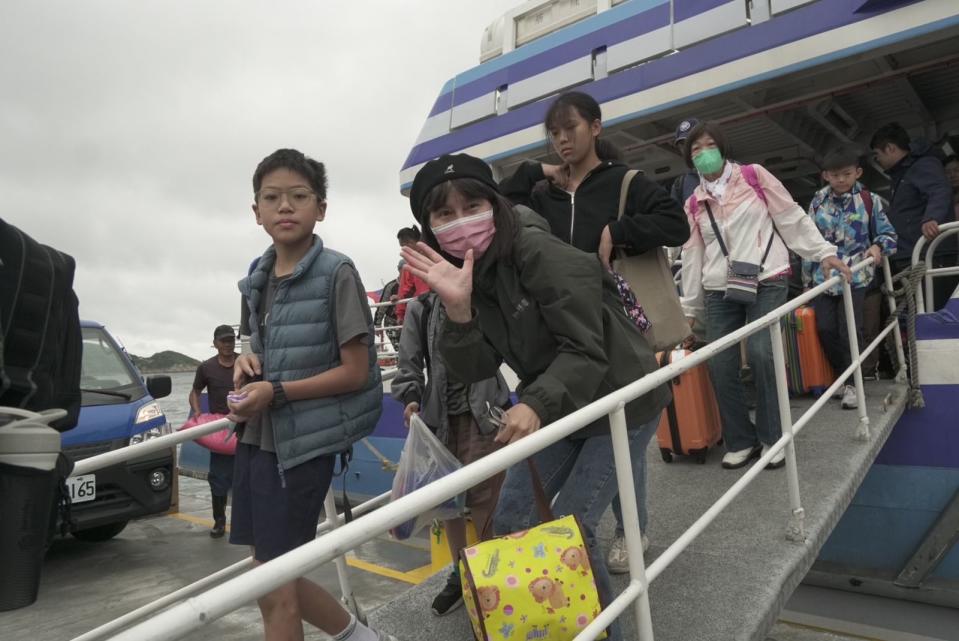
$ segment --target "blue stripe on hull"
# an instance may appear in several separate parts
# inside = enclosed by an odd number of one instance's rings
[[[585,84],[580,87],[602,103],[632,94],[730,62],[811,36],[856,23],[897,8],[901,3],[860,11],[861,0],[821,0],[815,3],[795,10],[760,24],[746,27],[686,48],[673,55],[653,60],[639,66],[616,73],[605,79]],[[404,170],[454,150],[461,150],[541,123],[548,101],[540,101],[415,145],[403,165]],[[948,20],[940,24],[925,25],[923,29],[885,35],[868,44],[820,56],[813,56],[801,65],[782,70],[773,75],[781,75],[912,37],[954,24],[956,20]],[[502,79],[516,73],[510,68],[500,70],[486,91],[491,91],[502,84]],[[591,34],[590,46],[595,47],[598,40],[611,39],[605,30]],[[462,96],[454,95],[452,100],[439,99],[436,104],[458,104]],[[760,77],[743,80],[743,85],[764,80]],[[578,55],[588,55],[591,48],[585,48]],[[691,101],[705,96],[688,96]],[[733,87],[724,87],[723,92]]]
[[[894,575],[899,571],[921,542],[959,486],[959,469],[954,469],[875,464],[869,471],[852,503],[820,552],[819,559],[857,568],[878,569]],[[945,557],[933,576],[959,580],[959,545]]]
[[[959,469],[959,430],[956,425],[956,400],[959,396],[959,385],[922,385],[922,390],[926,406],[921,409],[907,409],[892,432],[876,460],[876,464],[938,467]]]

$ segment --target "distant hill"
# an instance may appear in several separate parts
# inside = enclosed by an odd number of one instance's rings
[[[161,351],[149,357],[142,357],[130,354],[131,359],[140,371],[144,373],[171,372],[177,372],[194,371],[201,362],[183,354],[173,351]]]

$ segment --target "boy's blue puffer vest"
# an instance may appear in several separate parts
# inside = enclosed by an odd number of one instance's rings
[[[354,268],[349,258],[335,251],[323,248],[322,240],[314,235],[314,244],[297,265],[290,277],[278,283],[266,328],[266,350],[260,332],[260,324],[257,311],[276,258],[275,249],[271,246],[264,254],[251,274],[239,282],[239,290],[247,297],[252,350],[260,356],[264,381],[292,381],[310,377],[341,365],[338,341],[335,334],[333,286],[337,269],[345,263]],[[270,410],[278,461],[285,470],[319,456],[345,451],[356,441],[372,433],[382,411],[382,387],[373,338],[372,317],[367,309],[369,348],[369,375],[366,385],[357,392],[335,396],[289,402],[285,407]]]

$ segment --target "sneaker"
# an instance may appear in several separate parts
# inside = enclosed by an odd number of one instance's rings
[[[841,403],[841,409],[858,409],[858,398],[855,387],[851,385],[846,385],[843,391]]]
[[[624,536],[616,536],[613,541],[607,556],[607,566],[610,574],[625,574],[629,572],[628,557],[628,553]],[[648,537],[642,533],[642,545],[644,554],[648,550],[649,546]]]
[[[214,524],[209,533],[210,537],[215,539],[222,538],[225,533],[225,520],[216,520]]]
[[[766,466],[766,469],[777,469],[785,465],[785,448],[778,452]],[[767,445],[763,445],[762,451],[762,455],[766,454],[769,448]]]
[[[437,616],[444,616],[455,610],[463,604],[462,585],[459,577],[457,573],[451,572],[445,587],[434,599],[432,605],[432,612]]]
[[[735,451],[729,451],[723,456],[722,463],[722,467],[726,469],[737,469],[746,465],[750,460],[759,456],[761,449],[758,445],[746,449]]]

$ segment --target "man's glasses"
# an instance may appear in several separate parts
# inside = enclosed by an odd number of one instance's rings
[[[263,189],[256,193],[256,198],[258,205],[271,209],[275,209],[279,207],[284,195],[291,206],[297,209],[303,208],[309,206],[316,198],[316,194],[312,190],[305,188],[294,188],[289,190],[267,189]]]
[[[506,411],[498,406],[492,405],[487,401],[486,403],[488,411],[488,419],[492,424],[501,429],[505,425],[506,419]]]

